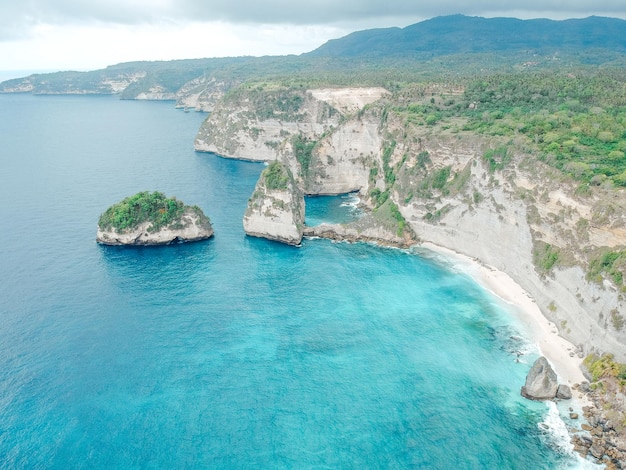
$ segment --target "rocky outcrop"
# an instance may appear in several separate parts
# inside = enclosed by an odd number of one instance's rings
[[[382,246],[387,246],[401,248],[407,248],[415,244],[415,240],[410,237],[399,236],[396,234],[381,227],[372,227],[368,229],[362,230],[355,224],[346,225],[336,224],[323,224],[313,227],[305,227],[304,232],[304,236],[314,238],[323,238],[338,241],[375,243]]]
[[[98,228],[96,239],[98,243],[106,245],[165,245],[203,240],[213,237],[214,232],[211,224],[206,216],[193,207],[186,207],[182,215],[174,222],[157,230],[152,230],[152,222],[145,222],[132,229],[122,231],[118,231],[113,228],[107,229]]]
[[[304,236],[314,238],[323,238],[338,241],[375,243],[379,245],[400,248],[408,248],[416,244],[418,241],[414,234],[410,229],[398,231],[398,226],[390,221],[386,223],[374,214],[366,214],[356,221],[348,224],[323,224],[311,227],[307,225],[304,229]]]
[[[177,99],[177,93],[173,91],[169,91],[164,87],[159,85],[155,85],[150,87],[146,90],[140,92],[135,95],[134,99],[138,100],[159,101],[173,101]]]
[[[587,395],[592,401],[593,405],[583,407],[584,415],[588,422],[581,425],[581,431],[576,433],[571,440],[575,450],[586,458],[592,458],[596,463],[605,465],[607,469],[626,469],[626,436],[623,423],[617,422],[607,417],[604,408],[606,404],[603,391],[599,393],[594,391]]]
[[[244,231],[251,236],[260,237],[293,245],[299,245],[303,237],[304,217],[304,197],[302,192],[296,184],[292,173],[287,167],[278,161],[274,161],[263,171],[256,185],[255,190],[248,203],[247,209],[243,219]]]
[[[549,400],[556,397],[559,386],[556,374],[545,357],[541,356],[534,363],[527,375],[525,384],[521,389],[521,394],[526,398],[536,400]]]

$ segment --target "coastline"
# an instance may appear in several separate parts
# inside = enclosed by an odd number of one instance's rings
[[[418,244],[419,249],[442,257],[453,262],[455,268],[469,275],[480,285],[511,306],[511,310],[526,328],[531,340],[538,348],[541,354],[547,358],[559,378],[559,382],[568,385],[572,390],[573,397],[581,406],[589,403],[588,398],[573,386],[586,380],[581,369],[582,360],[576,353],[576,347],[558,334],[557,327],[544,316],[532,297],[506,273],[485,265],[479,261],[450,249],[428,242]]]

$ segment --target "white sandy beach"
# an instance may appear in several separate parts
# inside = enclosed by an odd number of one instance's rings
[[[546,319],[535,302],[525,290],[506,273],[484,265],[478,261],[449,249],[426,242],[419,246],[453,261],[455,266],[462,271],[470,275],[474,280],[504,301],[514,306],[519,316],[519,320],[526,326],[532,341],[536,344],[540,351],[548,360],[557,374],[560,382],[571,386],[586,380],[580,368],[582,361],[574,352],[576,348],[570,342],[558,335],[557,327],[551,322]],[[586,400],[579,394],[572,390],[576,398]]]

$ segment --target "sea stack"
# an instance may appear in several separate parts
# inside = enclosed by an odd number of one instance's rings
[[[160,192],[140,192],[108,208],[99,219],[96,239],[98,243],[106,245],[165,245],[203,240],[213,236],[213,229],[209,219],[198,206],[187,206],[175,198],[168,198]]]
[[[305,206],[303,193],[298,187],[291,172],[288,167],[279,161],[274,161],[261,173],[253,194],[249,200],[247,209],[243,219],[244,231],[251,236],[260,237],[293,245],[300,244],[303,234]]]
[[[556,397],[559,385],[558,384],[557,376],[545,357],[541,356],[534,363],[527,375],[525,384],[521,389],[521,395],[528,399],[537,400],[550,400]]]

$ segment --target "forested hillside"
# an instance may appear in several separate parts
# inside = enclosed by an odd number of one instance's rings
[[[342,38],[330,41],[308,54],[314,57],[370,57],[409,56],[422,59],[448,55],[494,52],[525,52],[529,54],[575,54],[590,50],[610,51],[622,54],[626,52],[626,21],[612,18],[594,17],[557,21],[545,19],[523,20],[512,18],[487,18],[453,15],[430,19],[404,28],[375,29],[356,32]],[[604,61],[606,58],[589,55],[583,59],[588,62]]]

